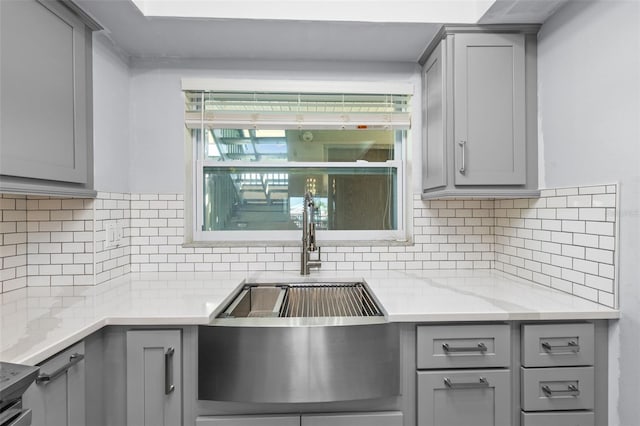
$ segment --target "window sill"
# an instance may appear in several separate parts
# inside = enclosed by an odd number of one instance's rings
[[[203,241],[201,242],[186,242],[182,244],[182,248],[209,248],[232,247],[301,247],[302,241]],[[415,244],[410,240],[401,241],[397,240],[367,240],[345,241],[331,241],[317,241],[318,247],[361,247],[374,246],[378,247],[389,246],[411,246]]]

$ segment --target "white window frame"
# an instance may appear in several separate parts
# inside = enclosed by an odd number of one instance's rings
[[[202,199],[205,167],[227,167],[276,168],[306,168],[310,167],[335,168],[352,168],[391,167],[397,170],[397,230],[317,230],[317,239],[320,244],[347,242],[404,242],[408,240],[407,211],[412,211],[411,200],[406,196],[407,183],[409,179],[406,172],[408,162],[409,142],[412,138],[413,126],[405,134],[404,140],[395,143],[400,145],[400,159],[374,163],[370,162],[333,163],[321,162],[269,162],[265,163],[234,161],[232,164],[206,159],[204,155],[204,149],[194,141],[184,154],[191,156],[187,160],[187,194],[191,194],[191,199],[185,198],[185,208],[188,220],[185,224],[186,243],[242,243],[246,245],[264,245],[271,242],[275,245],[291,242],[298,243],[302,236],[300,230],[284,231],[280,230],[268,231],[203,231],[204,216]],[[182,91],[251,92],[336,93],[371,94],[389,93],[407,95],[413,95],[414,89],[413,84],[405,82],[373,82],[299,81],[216,79],[182,79]]]

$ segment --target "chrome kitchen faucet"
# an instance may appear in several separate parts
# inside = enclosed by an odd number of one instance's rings
[[[300,275],[309,275],[310,271],[310,268],[321,268],[320,252],[320,248],[316,243],[315,225],[314,216],[315,206],[312,192],[306,192],[304,198],[303,204],[302,241],[301,264]],[[317,252],[317,258],[312,260],[311,257],[311,252]]]

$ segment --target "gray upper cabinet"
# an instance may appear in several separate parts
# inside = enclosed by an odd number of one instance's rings
[[[425,125],[424,132],[429,143],[423,145],[423,188],[437,188],[446,186],[446,154],[444,112],[444,82],[443,45],[438,45],[426,62],[423,75],[424,95],[424,121]]]
[[[424,115],[423,174],[423,199],[472,196],[485,197],[517,197],[538,196],[537,177],[536,26],[502,27],[445,27],[423,56]]]
[[[97,26],[61,2],[50,0],[22,0],[16,1],[0,2],[0,34],[2,71],[0,81],[0,175],[0,191],[13,192],[91,195],[93,182],[92,152],[91,43],[91,31]]]

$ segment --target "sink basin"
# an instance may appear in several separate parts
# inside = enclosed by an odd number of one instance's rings
[[[349,282],[345,283],[330,283],[246,284],[217,318],[248,318],[252,317],[305,318],[332,317],[380,317],[384,314],[363,282]]]
[[[246,284],[237,290],[210,325],[199,327],[198,391],[199,399],[204,400],[262,403],[305,403],[347,401],[382,398],[399,395],[399,334],[397,325],[386,323],[382,309],[364,282],[350,282],[346,283],[280,283]]]

